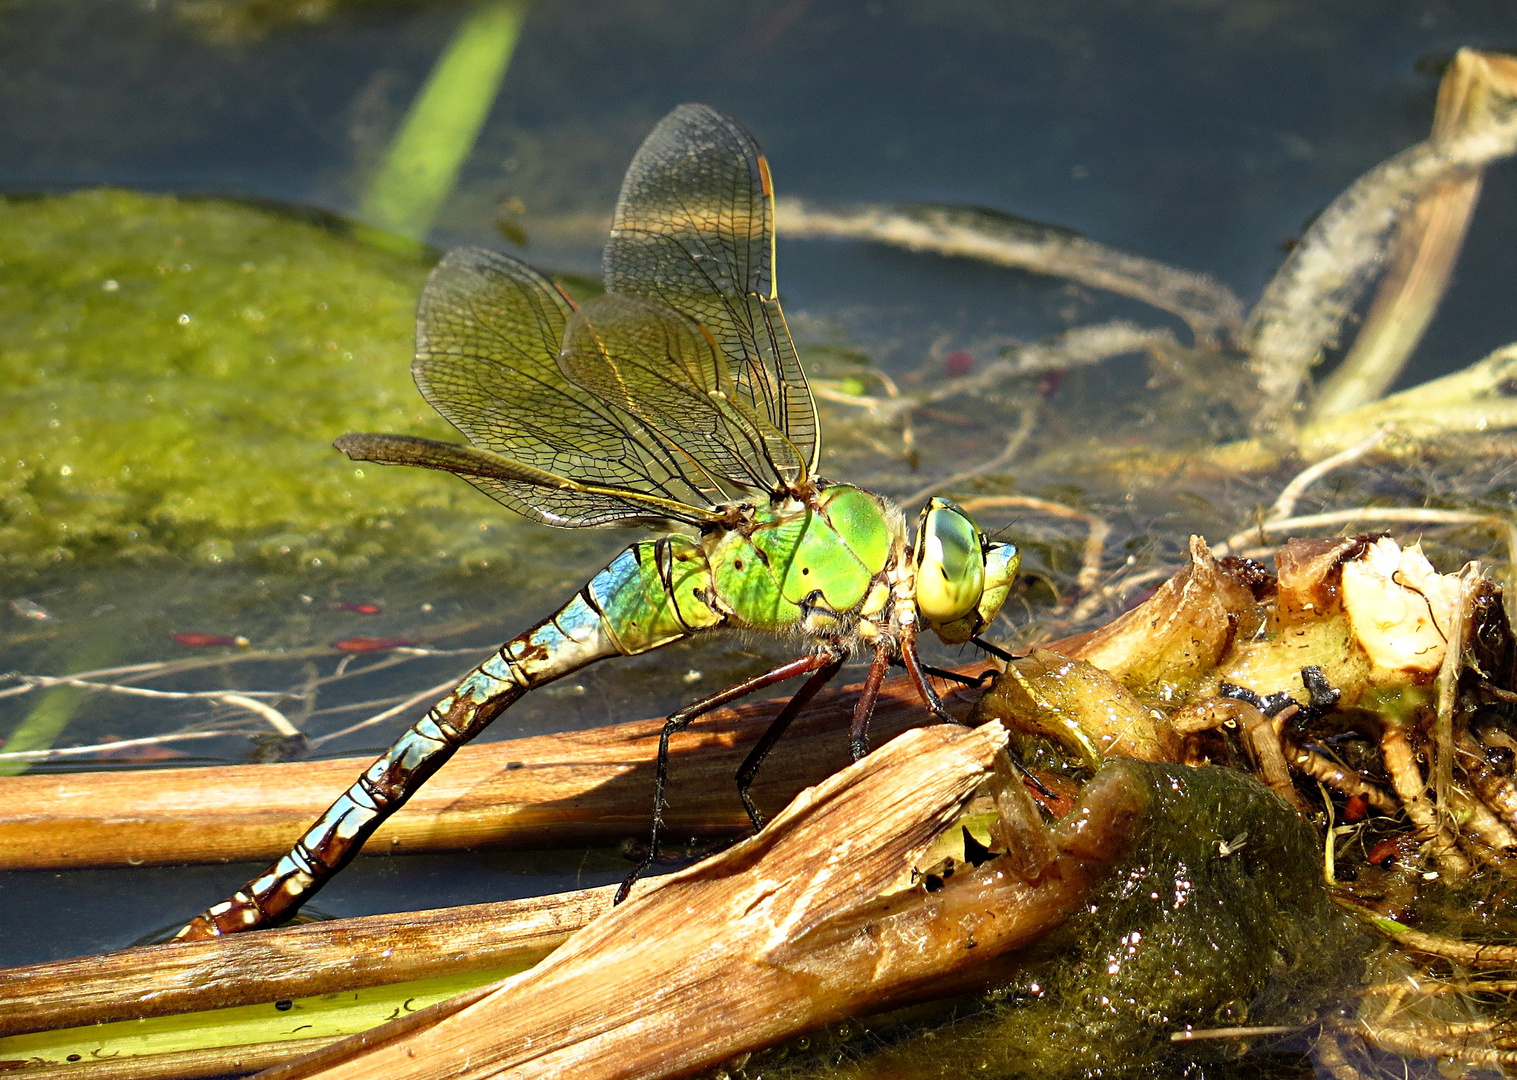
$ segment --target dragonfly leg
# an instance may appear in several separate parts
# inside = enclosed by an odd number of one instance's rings
[[[868,753],[867,730],[875,708],[880,688],[890,661],[888,645],[883,641],[878,644],[863,688],[854,710],[850,732],[850,749],[854,761],[859,761]]]
[[[939,722],[957,724],[962,723],[947,711],[937,693],[931,686],[922,670],[914,638],[902,642],[902,659],[913,684],[929,710]]]
[[[819,690],[837,674],[848,657],[841,649],[834,655],[829,663],[815,671],[807,681],[791,698],[766,729],[736,773],[737,790],[756,832],[763,828],[766,819],[749,797],[749,790],[763,762],[794,719]]]
[[[968,687],[979,687],[999,674],[995,669],[987,669],[977,677],[965,675],[955,671],[928,665],[920,665],[924,674],[950,681],[957,682]],[[890,665],[905,668],[904,661],[898,660],[892,660]]]
[[[667,718],[660,737],[655,780],[655,797],[649,853],[621,885],[613,901],[617,905],[625,899],[633,883],[652,866],[658,856],[667,782],[670,737],[703,714],[764,688],[803,674],[809,674],[832,663],[834,658],[830,651],[805,656],[762,674],[743,681],[681,709]]]
[[[1013,654],[977,636],[970,639],[972,643],[990,655],[996,657],[1004,662],[1009,663],[1015,659]]]

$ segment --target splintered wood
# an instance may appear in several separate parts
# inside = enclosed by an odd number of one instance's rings
[[[1002,858],[956,875],[934,893],[913,882],[913,863],[965,806],[994,768],[1007,736],[998,724],[973,729],[939,726],[907,732],[871,756],[804,793],[762,833],[685,872],[653,884],[589,927],[533,970],[262,1074],[265,1080],[371,1078],[575,1077],[579,1079],[683,1076],[856,1010],[954,988],[969,963],[979,966],[1062,921],[1117,852],[1138,810],[1136,787],[1117,778],[1091,792],[1066,825],[1046,834],[1055,857],[1035,882],[1021,879]]]

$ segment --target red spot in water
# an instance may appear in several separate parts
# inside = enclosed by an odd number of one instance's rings
[[[1344,820],[1348,823],[1358,823],[1368,816],[1369,804],[1367,797],[1361,794],[1355,794],[1348,799],[1344,810]]]
[[[1399,853],[1399,845],[1396,839],[1385,839],[1372,846],[1367,854],[1367,861],[1372,864],[1383,868],[1388,866],[1395,861]]]
[[[239,636],[219,634],[204,632],[179,632],[172,635],[173,640],[182,645],[193,647],[244,647],[249,644],[248,639]]]
[[[330,605],[331,609],[351,612],[368,615],[380,614],[382,610],[380,605],[370,602],[336,602]]]
[[[1063,369],[1045,372],[1040,378],[1036,387],[1036,393],[1046,399],[1051,398],[1058,390],[1066,373]]]
[[[945,373],[952,378],[966,375],[973,370],[977,362],[976,357],[970,352],[963,350],[955,350],[947,354],[944,359],[944,365]]]
[[[340,651],[351,653],[362,653],[402,647],[411,647],[417,644],[415,640],[399,637],[381,637],[358,636],[333,642],[332,647]]]

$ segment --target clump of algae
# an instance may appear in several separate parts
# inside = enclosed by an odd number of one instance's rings
[[[355,567],[384,555],[435,555],[467,523],[492,513],[470,489],[407,470],[359,469],[329,446],[334,437],[350,430],[397,430],[446,439],[457,436],[420,398],[409,377],[415,302],[429,266],[425,262],[365,245],[327,223],[245,203],[93,190],[62,196],[0,200],[0,368],[7,391],[0,433],[0,567],[23,571],[76,560],[190,553],[209,562],[243,561]]]
[[[1013,974],[978,1003],[958,1002],[952,1025],[921,1028],[918,1011],[849,1024],[847,1030],[808,1040],[811,1053],[760,1055],[729,1074],[765,1080],[961,1077],[1023,1078],[1168,1077],[1183,1075],[1191,1062],[1234,1062],[1261,1040],[1241,1038],[1174,1042],[1171,1034],[1186,1030],[1311,1024],[1326,1006],[1357,988],[1371,943],[1345,912],[1332,902],[1322,880],[1320,852],[1311,826],[1260,783],[1234,770],[1211,766],[1192,768],[1124,760],[1121,766],[1152,787],[1151,807],[1132,852],[1111,874],[1090,904],[1022,956]],[[883,1043],[888,1047],[860,1057],[861,1047]]]

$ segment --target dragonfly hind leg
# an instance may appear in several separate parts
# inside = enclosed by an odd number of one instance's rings
[[[749,790],[767,756],[799,713],[823,686],[836,676],[847,658],[847,654],[839,652],[827,665],[816,670],[788,702],[765,730],[738,770],[735,777],[738,794],[757,832],[763,828],[765,819],[750,797]]]
[[[663,827],[663,815],[667,782],[670,738],[700,716],[749,694],[800,675],[816,673],[821,669],[841,664],[833,652],[829,650],[799,658],[770,671],[743,681],[689,705],[668,717],[661,733],[656,767],[654,812],[648,853],[622,884],[612,902],[618,904],[626,898],[632,886],[656,861]],[[811,686],[812,679],[801,690]]]

